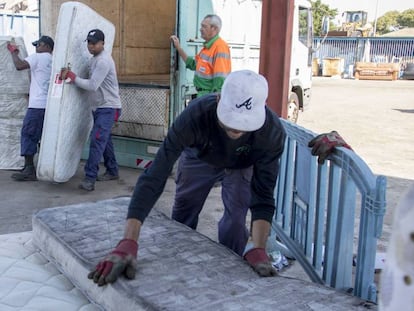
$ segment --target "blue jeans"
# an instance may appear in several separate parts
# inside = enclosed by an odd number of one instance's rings
[[[99,169],[99,164],[103,156],[104,161],[104,165],[108,173],[112,175],[118,175],[118,165],[116,161],[114,149],[111,137],[111,130],[114,122],[118,120],[121,111],[120,109],[106,108],[99,108],[92,112],[94,121],[92,130],[90,134],[90,141],[89,156],[85,166],[85,172],[86,178],[92,181],[95,181],[97,177]]]
[[[216,182],[222,181],[222,199],[224,206],[224,213],[218,224],[218,234],[219,242],[231,249],[241,256],[245,248],[249,235],[246,225],[246,216],[249,208],[251,196],[250,182],[252,175],[252,167],[234,170],[215,168],[200,160],[193,155],[191,149],[185,149],[181,155],[178,165],[177,171],[175,200],[172,213],[172,218],[177,221],[186,225],[195,230],[198,223],[198,218],[209,192]]]
[[[45,109],[28,108],[25,116],[23,121],[23,125],[21,131],[21,156],[32,156],[37,153],[38,145],[41,138],[43,127],[44,117],[45,113]]]

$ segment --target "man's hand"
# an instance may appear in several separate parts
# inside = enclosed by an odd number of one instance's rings
[[[259,274],[260,276],[265,277],[275,276],[277,275],[277,271],[276,270],[271,263],[267,254],[264,248],[253,248],[247,252],[244,256],[244,259],[248,262],[255,272]]]
[[[10,52],[10,53],[14,54],[12,53],[18,53],[19,51],[18,47],[16,46],[17,45],[10,42],[7,42],[7,48]]]
[[[178,49],[180,47],[180,43],[179,38],[175,35],[171,35],[170,38],[171,42],[173,43],[174,47]]]
[[[130,239],[122,239],[118,244],[116,248],[100,262],[98,264],[93,271],[88,274],[88,278],[91,279],[100,286],[115,282],[119,276],[123,274],[129,279],[134,279],[136,272],[136,262],[138,247],[137,241]]]
[[[319,135],[314,138],[309,142],[308,147],[312,148],[311,154],[318,157],[318,163],[323,164],[325,160],[333,151],[335,147],[345,147],[351,150],[353,150],[336,131],[332,131],[329,133],[324,133]]]
[[[62,67],[59,76],[59,80],[63,80],[68,83],[70,83],[74,82],[76,78],[76,74],[72,72],[69,68],[65,67],[63,69]]]

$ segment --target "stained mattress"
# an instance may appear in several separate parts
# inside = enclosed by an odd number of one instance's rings
[[[7,49],[7,42],[13,38],[9,36],[0,36],[0,83],[1,87],[0,98],[0,169],[17,169],[23,167],[23,159],[20,155],[20,132],[25,114],[28,104],[28,97],[30,81],[29,80],[29,70],[17,71],[12,60],[10,53]],[[19,57],[23,58],[27,57],[27,54],[23,39],[19,37],[14,39],[20,50]]]
[[[141,231],[138,255],[137,277],[133,280],[119,279],[115,284],[99,287],[86,277],[95,264],[111,251],[122,237],[129,198],[125,197],[97,202],[58,207],[42,210],[33,216],[33,237],[35,244],[39,246],[49,259],[56,263],[69,279],[93,301],[107,310],[175,310],[221,310],[225,311],[234,310],[366,310],[361,300],[326,287],[300,280],[282,277],[268,278],[261,278],[236,254],[199,233],[170,219],[155,209],[152,210]]]
[[[53,58],[51,82],[49,88],[42,139],[37,168],[37,178],[43,180],[57,182],[66,182],[75,174],[81,157],[82,151],[91,129],[92,123],[91,109],[86,101],[85,92],[76,86],[62,82],[58,78],[61,67],[70,66],[75,73],[82,77],[87,77],[87,62],[91,55],[88,51],[85,39],[89,30],[99,27],[105,34],[105,49],[111,54],[115,33],[114,25],[87,6],[78,2],[66,2],[61,5],[55,38],[55,44]]]
[[[30,310],[53,311],[57,310],[62,311],[96,311],[102,309],[91,303],[56,267],[42,255],[32,242],[32,232],[14,233],[0,236],[0,310],[5,311]]]

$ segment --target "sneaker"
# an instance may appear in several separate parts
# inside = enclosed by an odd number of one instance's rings
[[[11,175],[11,178],[17,181],[37,181],[36,173],[35,168],[33,165],[29,165],[31,166],[26,166],[20,171]]]
[[[79,189],[82,189],[88,191],[93,191],[94,189],[94,183],[93,181],[88,179],[84,179],[79,185]]]
[[[114,175],[110,174],[107,172],[106,172],[103,174],[98,176],[96,180],[99,181],[104,181],[117,180],[119,179],[119,175]]]

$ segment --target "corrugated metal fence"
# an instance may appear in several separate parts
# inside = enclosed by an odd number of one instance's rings
[[[313,40],[316,51],[313,56],[318,60],[319,65],[323,63],[323,59],[328,58],[340,58],[344,60],[344,68],[345,70],[356,63],[361,61],[382,63],[387,62],[396,63],[400,63],[402,69],[409,63],[414,63],[414,38],[406,37],[385,38],[381,37],[370,37],[366,38],[358,37],[327,37],[324,41],[322,37],[317,37]]]

